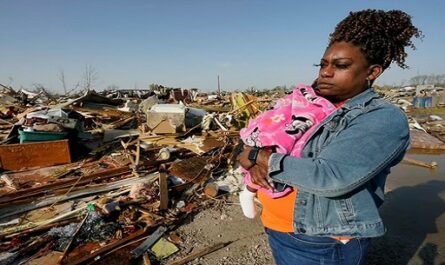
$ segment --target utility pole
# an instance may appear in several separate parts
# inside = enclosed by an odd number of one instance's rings
[[[218,97],[221,97],[220,82],[219,75],[217,76],[218,86],[218,92],[217,90]]]

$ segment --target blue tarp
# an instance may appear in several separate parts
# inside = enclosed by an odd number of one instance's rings
[[[432,107],[432,97],[414,97],[413,100],[412,105],[413,103],[414,108],[428,108]]]

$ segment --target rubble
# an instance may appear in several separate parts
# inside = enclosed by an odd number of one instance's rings
[[[232,241],[221,242],[191,250],[177,233],[185,219],[205,209],[231,201],[228,195],[238,192],[242,184],[242,174],[232,163],[234,149],[239,140],[239,129],[245,126],[249,119],[264,111],[281,93],[248,94],[239,92],[223,95],[202,95],[195,90],[169,89],[159,86],[154,90],[122,90],[97,92],[91,91],[69,97],[56,97],[44,91],[33,92],[24,90],[18,91],[2,85],[0,105],[0,135],[3,141],[0,147],[0,254],[0,264],[83,264],[87,263],[124,264],[139,262],[146,264],[183,264],[230,245]],[[430,134],[443,138],[445,124],[442,116],[435,114],[425,118],[412,116],[413,105],[409,99],[395,101],[411,117],[413,148],[445,150],[445,144]],[[429,167],[437,166],[408,160],[408,163]],[[228,215],[220,215],[222,221]],[[167,259],[174,254],[175,260]]]
[[[227,161],[233,146],[238,140],[238,128],[230,124],[208,122],[204,133],[201,129],[202,118],[208,113],[200,108],[183,105],[192,103],[196,98],[196,91],[188,92],[172,91],[172,97],[164,101],[151,91],[110,91],[103,93],[88,91],[72,98],[47,96],[45,92],[34,93],[29,91],[16,92],[11,88],[4,86],[2,107],[11,110],[14,105],[14,112],[2,116],[2,134],[5,140],[0,147],[1,168],[3,172],[0,178],[0,230],[1,246],[0,264],[28,264],[82,264],[88,262],[107,262],[111,256],[125,256],[129,260],[160,261],[181,249],[180,243],[166,241],[185,217],[220,200],[216,192],[210,201],[204,191],[208,183],[224,176],[229,167]],[[224,125],[225,131],[219,129]]]
[[[407,115],[410,123],[412,143],[412,148],[441,151],[445,150],[445,123],[443,120],[445,116],[445,109],[443,108],[445,105],[445,89],[441,87],[437,87],[433,85],[419,85],[415,87],[394,88],[390,90],[379,90],[379,93],[384,96],[384,98],[401,108]]]

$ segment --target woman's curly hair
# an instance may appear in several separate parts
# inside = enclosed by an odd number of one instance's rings
[[[368,9],[356,12],[350,12],[349,16],[342,20],[336,27],[334,32],[330,34],[329,46],[336,42],[344,41],[349,42],[361,48],[367,58],[369,63],[374,64],[379,64],[386,70],[394,60],[401,68],[408,68],[404,61],[408,54],[404,51],[406,46],[416,49],[411,40],[413,36],[417,38],[423,38],[422,32],[411,23],[411,16],[400,10],[394,10],[388,11]]]

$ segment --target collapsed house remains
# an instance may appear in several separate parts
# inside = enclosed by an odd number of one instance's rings
[[[215,97],[198,94],[196,90],[175,89],[170,91],[131,90],[95,92],[91,91],[72,97],[53,97],[44,92],[15,91],[12,87],[2,86],[0,105],[0,136],[2,140],[0,151],[0,264],[128,264],[132,262],[181,264],[226,246],[226,241],[172,260],[166,258],[182,249],[181,237],[175,231],[187,217],[203,209],[230,199],[230,194],[239,191],[242,177],[233,165],[234,147],[238,141],[239,129],[245,126],[249,119],[267,108],[280,94],[251,95],[243,93],[233,93]],[[413,147],[445,150],[445,143],[429,134],[434,133],[443,139],[444,119],[431,116],[425,121],[411,120],[413,141]]]

